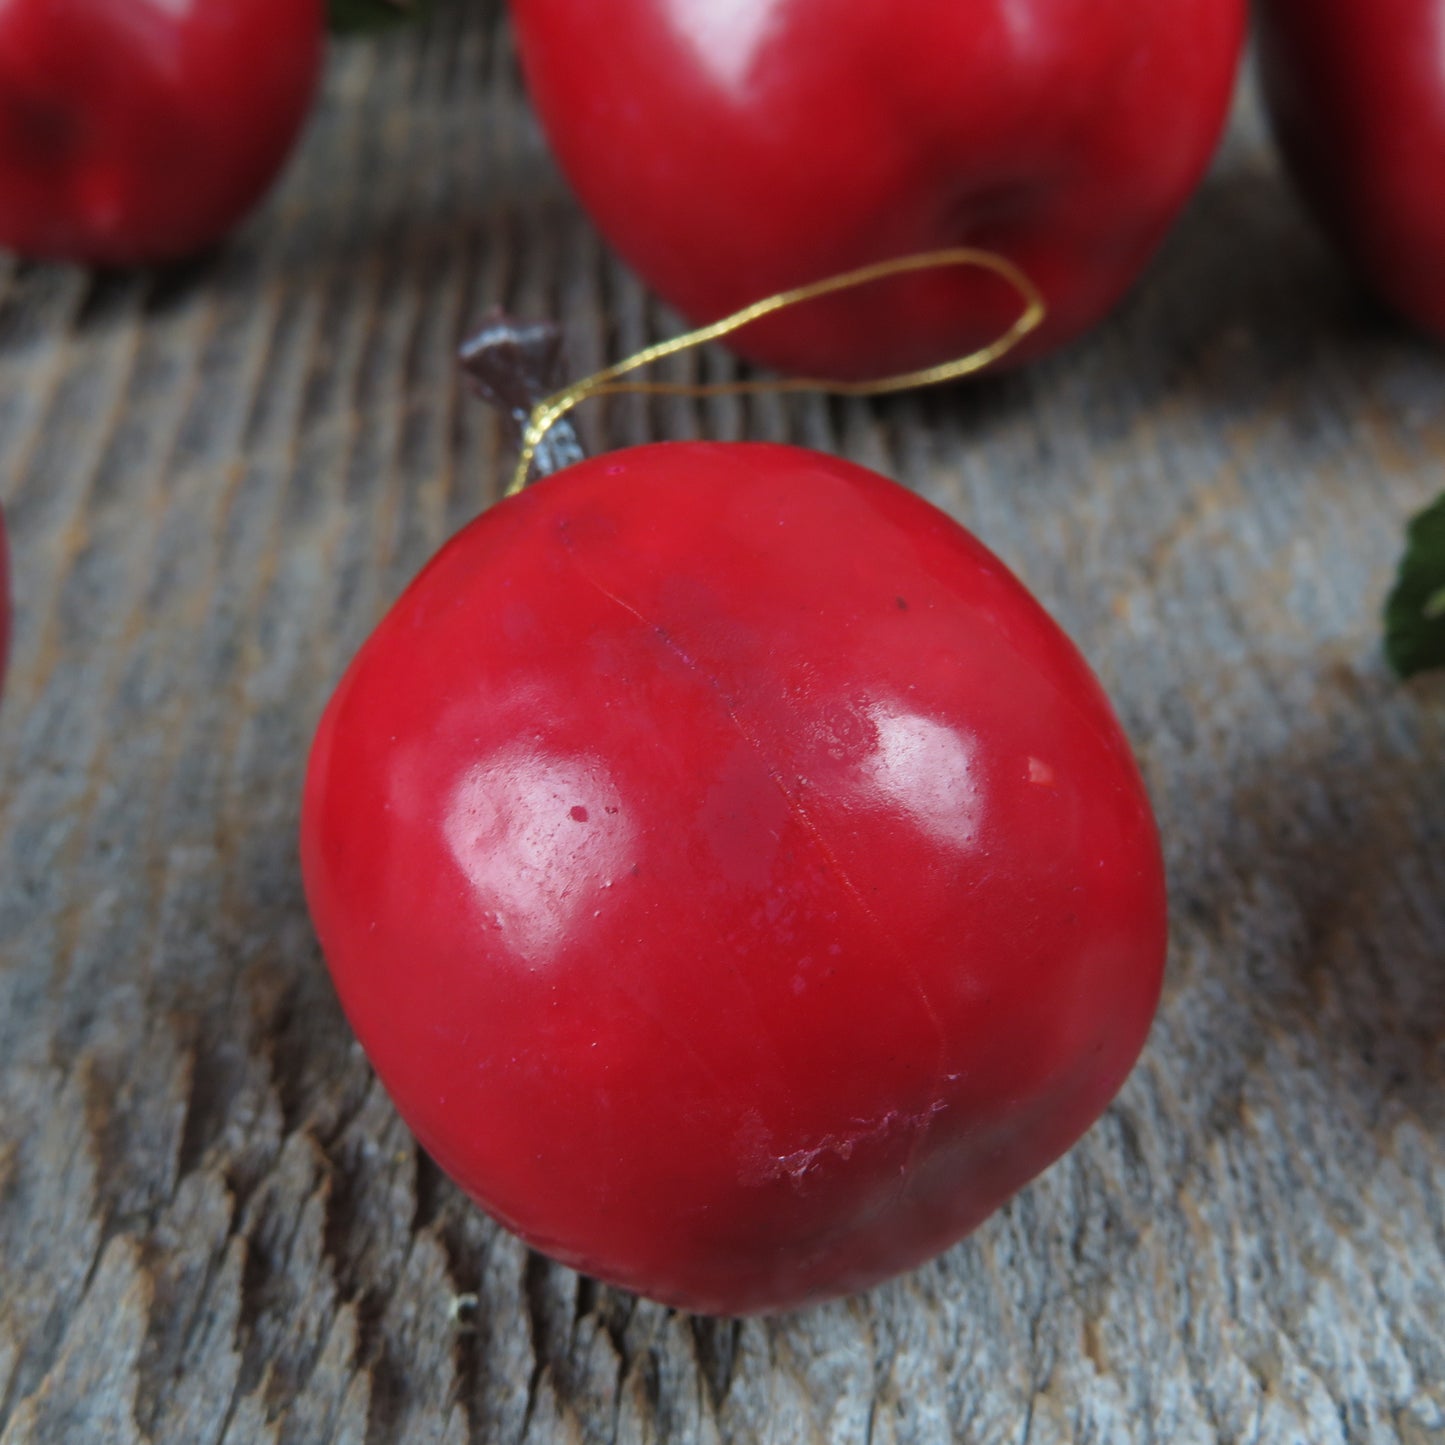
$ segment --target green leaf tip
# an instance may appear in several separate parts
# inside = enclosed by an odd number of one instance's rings
[[[332,32],[340,34],[357,34],[383,29],[420,18],[431,8],[430,0],[328,0],[328,25]]]
[[[1401,678],[1445,665],[1445,494],[1410,521],[1398,575],[1385,607],[1385,654],[1391,666]]]

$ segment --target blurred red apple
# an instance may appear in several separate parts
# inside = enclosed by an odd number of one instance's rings
[[[1010,362],[1057,348],[1101,320],[1135,280],[1210,161],[1231,94],[1245,23],[1245,0],[606,0],[511,0],[529,91],[562,167],[605,236],[650,285],[694,321],[709,321],[777,291],[903,254],[964,245],[993,249],[1021,266],[1046,295],[1051,315]],[[800,308],[750,327],[735,340],[739,352],[788,372],[852,379],[897,373],[966,354],[1008,329],[1019,301],[997,277],[951,270],[892,281]]]
[[[1387,303],[1421,327],[1445,337],[1445,0],[1262,0],[1259,11],[1261,69],[1270,116],[1288,166],[1312,210],[1368,283]]]
[[[4,0],[0,5],[0,247],[33,257],[118,267],[183,259],[219,241],[265,193],[289,153],[314,97],[324,42],[323,0]]]

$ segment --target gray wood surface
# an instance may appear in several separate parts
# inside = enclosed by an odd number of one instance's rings
[[[1026,376],[891,402],[614,402],[584,418],[593,445],[699,435],[793,439],[879,466],[958,514],[1015,567],[1078,640],[1105,680],[1137,745],[1161,816],[1174,900],[1168,991],[1144,1061],[1110,1113],[1076,1150],[969,1240],[934,1264],[865,1297],[777,1320],[704,1323],[632,1299],[538,1260],[473,1210],[413,1145],[347,1033],[310,934],[296,867],[298,785],[311,727],[338,672],[390,599],[443,538],[497,495],[505,458],[496,426],[458,385],[451,348],[491,301],[566,320],[578,373],[670,331],[673,323],[607,255],[560,185],[524,108],[498,5],[477,0],[402,40],[337,47],[321,112],[279,192],[224,252],[178,276],[107,278],[0,261],[0,491],[12,521],[19,616],[0,728],[0,1442],[772,1441],[776,1442],[1445,1442],[1445,682],[1392,683],[1379,656],[1377,614],[1406,516],[1445,484],[1445,357],[1360,299],[1284,193],[1247,93],[1214,175],[1144,284],[1105,330]],[[732,374],[725,356],[675,362],[674,376]]]

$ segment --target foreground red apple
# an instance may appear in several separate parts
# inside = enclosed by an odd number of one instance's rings
[[[32,257],[116,266],[184,259],[220,240],[264,194],[290,150],[315,93],[324,39],[323,0],[0,0],[0,247]]]
[[[779,1309],[864,1287],[930,1257],[973,1228],[1077,1139],[1111,1100],[1139,1053],[1158,997],[1164,946],[1164,892],[1156,830],[1132,756],[1104,697],[1076,650],[1007,570],[953,520],[893,483],[848,463],[787,447],[674,444],[627,450],[573,466],[481,516],[433,561],[367,642],[324,713],[307,774],[302,843],[307,898],[345,1010],[400,1111],[441,1166],[503,1223],[566,1264],[676,1305],[719,1314]]]
[[[1265,0],[1259,10],[1261,67],[1270,114],[1288,166],[1312,209],[1374,290],[1405,317],[1440,336],[1445,336],[1445,0]]]
[[[1213,151],[1230,97],[1244,29],[1242,0],[610,0],[511,0],[529,92],[564,170],[604,235],[654,288],[694,321],[712,320],[772,293],[901,254],[966,244],[999,252],[1023,268],[1048,297],[1050,318],[1013,361],[1060,346],[1100,320],[1133,282],[1195,186]],[[740,334],[737,350],[786,371],[842,379],[877,378],[972,352],[1007,329],[1018,301],[998,278],[952,271],[886,283],[773,318]]]

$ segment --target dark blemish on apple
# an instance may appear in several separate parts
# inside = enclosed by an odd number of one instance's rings
[[[576,805],[571,808],[570,813],[570,817],[575,821],[581,823],[586,823],[589,819],[588,809],[580,805]]]
[[[57,164],[68,158],[76,148],[81,137],[81,126],[77,114],[69,107],[42,96],[22,95],[10,95],[4,99],[2,119],[23,139],[26,154],[21,157],[33,163],[36,168]]]
[[[910,610],[906,599],[898,595],[895,599],[897,608],[902,611]]]

